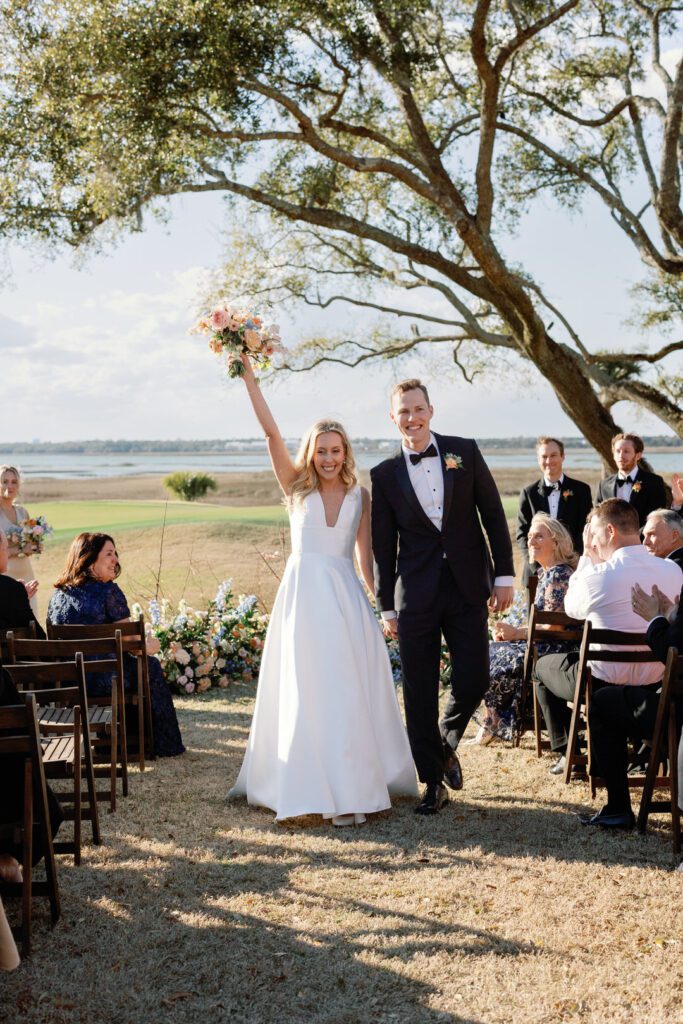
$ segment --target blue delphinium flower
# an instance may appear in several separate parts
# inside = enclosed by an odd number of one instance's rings
[[[161,610],[158,601],[153,599],[149,603],[149,612],[151,625],[156,626],[160,624],[161,620]]]
[[[214,599],[214,603],[218,611],[223,612],[227,598],[231,595],[233,580],[231,578],[221,582],[218,588]]]
[[[255,595],[249,595],[251,596],[244,597],[235,610],[236,617],[244,616],[252,610],[256,604],[258,599]]]

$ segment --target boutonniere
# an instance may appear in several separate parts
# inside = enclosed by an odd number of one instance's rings
[[[444,459],[445,465],[447,470],[456,470],[462,468],[462,457],[452,453],[444,453]]]
[[[573,491],[569,489],[565,489],[567,490],[562,491],[562,497],[565,501],[566,500],[573,496]]]
[[[640,481],[636,481],[632,486],[632,493],[639,493],[642,487],[642,485]]]

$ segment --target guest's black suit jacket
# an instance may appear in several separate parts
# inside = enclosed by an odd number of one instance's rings
[[[471,439],[434,434],[442,460],[444,483],[444,501],[442,527],[440,532],[423,510],[412,486],[402,450],[371,470],[372,490],[372,537],[375,562],[376,602],[379,610],[428,612],[437,594],[445,554],[464,604],[477,605],[488,601],[495,576],[514,576],[511,541],[503,507],[496,485],[475,441]],[[460,456],[461,468],[447,469],[444,459],[445,454]],[[490,545],[490,554],[484,534],[484,530]]]
[[[564,476],[560,489],[560,495],[557,518],[568,530],[572,538],[575,551],[579,554],[583,554],[583,531],[587,517],[592,508],[592,493],[587,483]],[[527,585],[531,573],[528,557],[527,539],[532,518],[538,512],[549,513],[549,501],[544,492],[544,480],[541,478],[523,489],[520,494],[516,533],[516,540],[524,560],[522,572],[522,584]]]
[[[28,626],[31,622],[35,622],[36,628],[36,634],[39,639],[45,639],[45,632],[34,616],[25,587],[22,583],[7,575],[0,574],[0,632],[16,628]]]
[[[680,566],[683,571],[683,546],[676,549],[667,556],[666,556],[669,560],[673,561]]]
[[[662,477],[639,468],[633,486],[640,484],[639,490],[632,489],[630,497],[630,503],[638,512],[641,529],[649,513],[656,509],[668,507],[666,487]],[[617,474],[613,474],[600,481],[597,494],[596,505],[603,501],[617,496]]]
[[[683,654],[683,591],[682,589],[677,615],[671,624],[664,616],[654,619],[650,624],[647,631],[647,641],[652,650],[661,662],[666,662],[668,650],[672,646],[678,650],[679,654]]]

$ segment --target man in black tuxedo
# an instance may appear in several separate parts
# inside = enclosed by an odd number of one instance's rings
[[[391,417],[404,439],[400,452],[372,469],[372,529],[377,605],[382,614],[386,634],[399,638],[408,736],[419,777],[426,787],[416,813],[435,814],[449,798],[442,782],[456,789],[463,785],[460,766],[455,752],[468,723],[489,684],[487,620],[487,600],[492,610],[505,610],[513,599],[514,569],[509,531],[498,490],[474,440],[431,433],[430,424],[433,412],[425,386],[415,378],[396,385],[391,396]],[[439,682],[442,633],[450,652],[452,667],[451,692],[443,718],[439,723]]]
[[[45,639],[45,633],[35,617],[30,605],[29,598],[24,584],[5,574],[8,563],[8,544],[4,532],[0,530],[0,632],[15,628],[28,626],[31,622],[35,622],[36,636],[40,639]]]
[[[683,569],[683,519],[676,510],[658,509],[649,514],[643,528],[643,543],[649,552],[657,557],[666,558],[675,562]]]
[[[537,565],[529,562],[527,540],[531,521],[536,512],[544,512],[561,522],[568,530],[572,538],[575,551],[579,554],[583,554],[583,532],[587,517],[592,507],[592,496],[589,484],[563,475],[565,452],[563,443],[559,439],[543,436],[538,438],[536,445],[536,454],[543,477],[521,490],[517,519],[516,540],[523,557],[522,582],[526,587],[530,577],[536,575]]]
[[[601,481],[598,487],[596,505],[609,498],[618,497],[629,502],[638,512],[641,529],[649,513],[655,509],[667,507],[667,494],[663,478],[640,468],[639,464],[644,452],[644,443],[638,435],[627,433],[622,433],[614,436],[612,440],[612,452],[619,472],[611,475]]]

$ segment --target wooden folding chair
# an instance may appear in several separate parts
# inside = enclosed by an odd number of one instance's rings
[[[46,777],[52,779],[67,779],[73,782],[72,798],[73,808],[65,808],[65,817],[74,820],[74,842],[60,841],[53,844],[56,853],[73,853],[75,865],[81,863],[81,825],[83,818],[90,819],[93,841],[98,846],[101,842],[92,749],[89,725],[83,656],[79,653],[72,662],[9,664],[3,666],[19,690],[33,692],[37,705],[42,709],[50,707],[50,713],[41,724],[43,762]],[[82,801],[82,779],[85,773],[88,806],[84,809]],[[60,722],[59,710],[66,710],[64,722]],[[60,793],[60,802],[65,803],[64,797]]]
[[[7,633],[7,661],[12,662],[24,662],[73,660],[77,652],[83,653],[87,675],[100,674],[113,676],[111,695],[101,696],[88,696],[88,717],[91,735],[96,752],[109,765],[105,770],[101,764],[95,766],[95,774],[109,776],[108,792],[98,791],[98,799],[109,800],[111,813],[116,810],[116,779],[121,776],[123,796],[128,794],[127,755],[125,716],[118,710],[123,708],[123,661],[121,632],[117,628],[113,638],[82,640],[16,640],[12,631]],[[41,722],[50,722],[51,711],[45,708],[40,715]],[[59,720],[64,725],[68,719],[68,709],[60,709]]]
[[[543,717],[536,695],[536,689],[532,684],[533,672],[538,656],[538,644],[543,643],[565,641],[575,643],[578,649],[580,643],[583,620],[573,619],[561,612],[546,612],[532,606],[528,626],[527,641],[519,705],[519,716],[512,736],[513,746],[519,746],[522,735],[533,723],[537,756],[541,757],[543,749],[549,749],[549,742],[542,739]]]
[[[597,663],[643,664],[657,662],[658,658],[647,644],[646,633],[621,631],[596,628],[587,620],[584,625],[578,665],[574,698],[571,704],[572,713],[566,753],[564,777],[565,784],[569,784],[573,766],[584,765],[589,775],[591,798],[595,797],[597,788],[604,785],[603,780],[593,777],[590,772],[590,739],[588,725],[588,714],[592,693],[592,664]],[[585,720],[587,754],[578,754],[576,747],[581,718]],[[630,778],[629,785],[640,784]],[[640,650],[624,649],[634,647],[645,648]],[[604,649],[602,645],[609,645],[612,649]]]
[[[0,776],[4,776],[3,761],[7,756],[24,757],[23,794],[23,816],[14,829],[22,849],[23,883],[0,882],[0,892],[4,896],[20,896],[22,903],[21,924],[12,931],[20,941],[24,957],[30,956],[31,944],[33,895],[48,895],[53,925],[62,916],[51,830],[46,783],[34,694],[26,694],[23,705],[0,706]],[[42,841],[46,881],[35,881],[33,877],[33,843],[36,818]]]
[[[36,639],[37,635],[35,627],[35,622],[31,621],[27,626],[21,627],[14,627],[10,630],[0,630],[0,644],[6,642],[7,634],[11,631],[16,639]]]
[[[137,661],[137,685],[134,691],[124,691],[124,700],[126,704],[136,707],[138,719],[138,763],[141,771],[145,770],[145,747],[150,758],[154,758],[154,743],[144,619],[142,616],[138,621],[121,621],[109,624],[87,625],[47,625],[48,638],[58,640],[111,638],[116,630],[120,630],[122,637],[123,653],[132,655]]]
[[[637,821],[637,829],[643,834],[646,830],[649,813],[670,812],[672,821],[674,857],[678,857],[681,852],[681,812],[679,806],[677,763],[677,754],[681,731],[681,705],[683,701],[683,658],[675,648],[670,648],[668,654],[651,745],[651,751],[645,778]],[[657,778],[658,767],[662,758],[665,734],[667,743],[668,777]],[[658,783],[669,787],[669,800],[653,800],[654,790]]]

